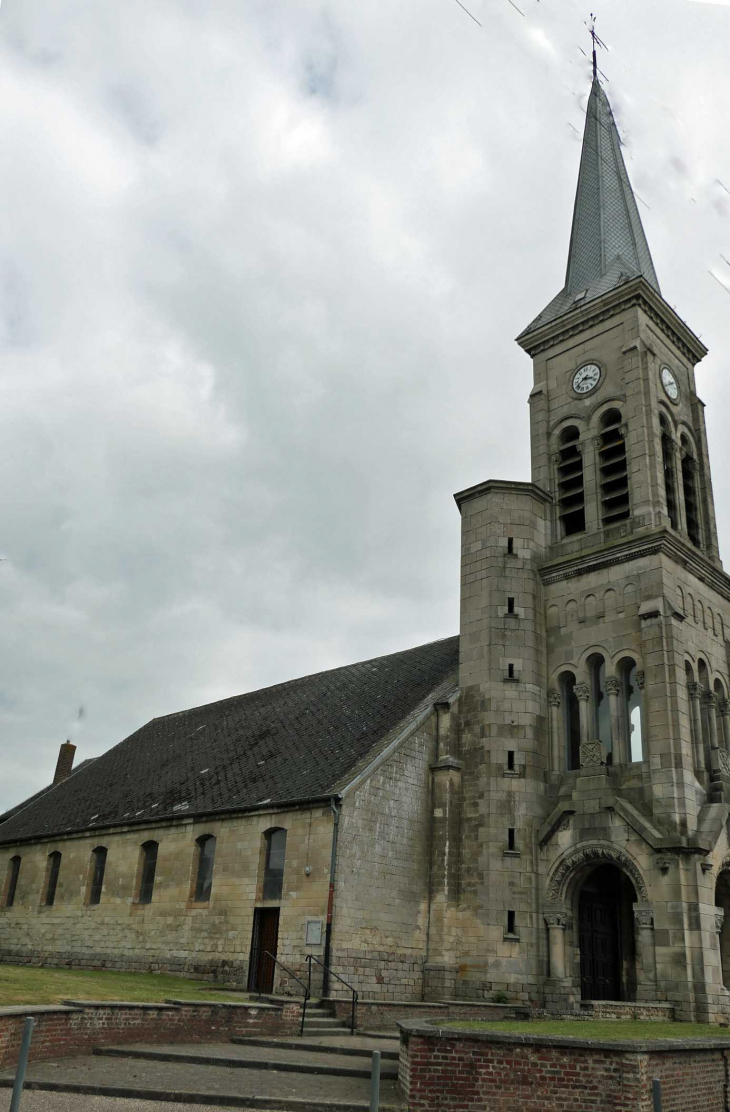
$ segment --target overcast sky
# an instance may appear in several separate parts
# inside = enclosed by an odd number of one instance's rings
[[[154,716],[455,633],[458,629],[459,520],[452,493],[489,477],[529,479],[527,400],[532,368],[512,339],[562,287],[590,74],[585,19],[599,0],[514,0],[465,0],[481,27],[452,0],[364,0],[336,3],[295,0],[3,0],[0,17],[0,553],[0,811],[50,781],[60,741],[73,734],[81,758],[99,754]],[[600,57],[664,294],[712,350],[697,376],[707,415],[722,543],[730,547],[730,262],[730,154],[730,5],[692,0],[604,0],[598,30],[611,50]]]

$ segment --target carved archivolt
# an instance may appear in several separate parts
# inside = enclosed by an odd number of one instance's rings
[[[604,861],[617,865],[628,875],[634,884],[639,902],[649,902],[648,889],[641,873],[632,859],[625,851],[609,843],[596,843],[582,845],[571,850],[557,862],[548,881],[548,897],[554,900],[562,900],[569,880],[576,870],[587,864],[594,864]]]

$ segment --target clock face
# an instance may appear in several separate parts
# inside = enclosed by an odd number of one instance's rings
[[[671,400],[676,401],[679,396],[679,387],[675,375],[668,367],[664,367],[661,371],[661,382],[667,394]]]
[[[593,390],[599,383],[601,375],[601,371],[599,366],[593,363],[589,363],[580,368],[574,375],[572,384],[575,392],[579,394],[586,394]]]

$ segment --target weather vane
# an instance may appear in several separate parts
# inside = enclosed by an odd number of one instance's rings
[[[608,47],[598,35],[596,29],[597,16],[592,12],[590,16],[591,22],[589,28],[593,45],[592,60],[593,58],[593,75],[595,81],[598,75],[597,51],[599,47],[608,51]]]

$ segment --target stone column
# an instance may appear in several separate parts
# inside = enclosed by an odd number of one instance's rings
[[[549,933],[549,945],[550,979],[558,981],[564,980],[566,975],[565,952],[565,932],[567,921],[565,914],[559,913],[547,913],[545,919]]]
[[[575,686],[574,691],[579,703],[580,727],[580,734],[581,746],[592,740],[591,736],[590,717],[590,708],[589,704],[590,696],[590,687],[586,684],[581,683]]]
[[[656,1001],[657,983],[656,958],[654,932],[654,916],[653,909],[645,904],[634,904],[636,950],[640,965],[642,976],[637,986],[637,996],[639,1000],[648,1001]]]
[[[558,773],[562,771],[565,765],[564,744],[564,732],[561,728],[561,720],[560,711],[562,700],[559,691],[552,690],[548,692],[550,740],[550,768],[552,772]]]
[[[726,751],[730,752],[730,700],[726,699],[722,699],[719,703],[720,712],[722,723],[722,737],[720,740]]]
[[[620,701],[621,687],[620,681],[614,677],[608,677],[605,682],[605,688],[609,698],[612,746],[614,763],[624,763],[628,760],[625,743]]]
[[[704,738],[701,709],[702,686],[696,682],[691,682],[688,687],[690,700],[690,712],[692,716],[695,750],[695,767],[703,770],[706,766],[704,750]]]
[[[458,888],[458,858],[462,762],[453,755],[457,742],[451,720],[451,711],[448,704],[436,704],[437,724],[437,761],[432,767],[430,893],[429,924],[427,942],[427,959],[424,965],[424,989],[427,998],[447,998],[454,995],[456,970],[454,959],[454,925],[453,918]]]
[[[707,710],[707,718],[710,750],[717,750],[719,747],[716,710],[717,706],[717,697],[714,692],[705,692],[704,699]]]

